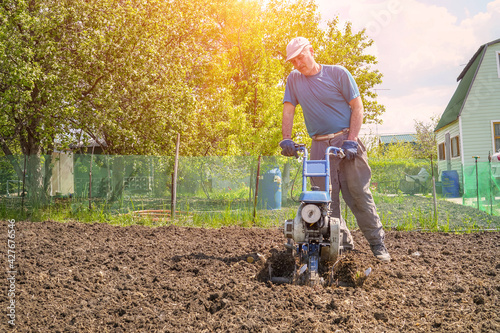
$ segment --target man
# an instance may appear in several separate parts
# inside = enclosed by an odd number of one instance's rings
[[[346,156],[343,160],[335,157],[330,157],[331,173],[331,198],[330,215],[341,219],[342,240],[344,248],[353,249],[353,241],[345,222],[341,217],[339,195],[341,190],[343,198],[355,216],[359,227],[367,240],[374,255],[381,261],[390,262],[391,258],[384,245],[384,233],[369,186],[371,175],[371,170],[368,164],[366,149],[358,138],[363,120],[363,105],[357,85],[352,76],[343,66],[321,65],[315,62],[313,47],[305,37],[298,37],[290,41],[286,49],[288,59],[296,69],[288,76],[283,104],[282,134],[284,139],[280,142],[283,156],[297,156],[294,143],[291,138],[295,108],[299,103],[302,108],[308,134],[313,138],[310,155],[312,160],[323,159],[327,146],[342,147]],[[324,191],[324,181],[312,178],[312,183]]]

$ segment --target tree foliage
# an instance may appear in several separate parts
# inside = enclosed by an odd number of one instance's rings
[[[101,144],[105,154],[173,154],[177,132],[181,134],[181,155],[272,155],[278,153],[277,144],[281,137],[282,100],[286,78],[292,67],[285,60],[285,47],[290,39],[300,35],[309,38],[318,50],[318,60],[324,63],[341,64],[351,70],[360,88],[365,104],[365,121],[376,122],[384,109],[376,101],[372,88],[381,82],[381,73],[370,68],[377,60],[363,51],[372,44],[363,31],[353,32],[350,23],[340,30],[337,19],[332,20],[324,31],[320,25],[320,17],[314,0],[215,0],[64,0],[4,0],[0,6],[0,110],[1,116],[0,143],[6,156],[17,153],[40,156],[81,141],[92,139]],[[307,137],[300,112],[296,117],[294,132],[299,137]]]
[[[1,114],[0,143],[7,157],[18,151],[30,156],[27,164],[28,192],[35,201],[43,201],[49,183],[42,175],[50,175],[50,158],[43,163],[42,155],[50,155],[56,146],[61,149],[84,138],[90,138],[101,143],[104,152],[115,154],[162,154],[174,149],[176,133],[187,129],[195,102],[192,94],[196,63],[201,55],[196,38],[202,35],[201,9],[188,2],[179,0],[120,1],[108,0],[78,0],[66,1],[44,0],[10,0],[2,2],[0,9],[0,71],[2,75],[0,83],[0,110]],[[22,168],[11,159],[19,175]]]
[[[214,35],[208,56],[210,60],[200,86],[196,93],[198,103],[192,137],[198,138],[199,154],[206,155],[274,155],[277,151],[277,144],[281,138],[281,124],[282,100],[287,68],[284,67],[284,49],[288,40],[299,34],[318,32],[319,18],[313,1],[240,1],[222,0],[209,16],[214,28]]]
[[[434,129],[439,121],[439,118],[436,116],[432,116],[429,122],[415,120],[415,127],[417,142],[416,149],[416,158],[428,159],[432,158],[435,162],[437,159],[437,144]]]
[[[0,106],[4,121],[2,132],[4,153],[8,153],[8,142],[19,143],[24,154],[50,153],[56,143],[62,146],[80,140],[81,136],[104,142],[103,148],[107,153],[124,154],[145,154],[164,153],[175,146],[175,134],[186,130],[195,103],[192,92],[194,77],[194,66],[200,54],[196,38],[201,35],[199,19],[201,14],[185,1],[164,1],[160,0],[138,1],[93,0],[59,1],[43,0],[26,2],[21,0],[4,3],[2,10],[2,59],[0,64],[3,75],[0,91]],[[172,6],[180,11],[171,11]]]
[[[373,44],[373,40],[369,39],[363,30],[356,33],[352,31],[352,24],[348,21],[342,30],[339,28],[338,17],[328,22],[327,30],[323,32],[317,40],[317,45],[318,53],[317,60],[321,63],[342,65],[349,70],[357,82],[363,102],[365,110],[364,119],[365,123],[381,123],[380,117],[385,111],[384,106],[377,103],[376,99],[377,95],[373,90],[375,86],[382,83],[382,74],[371,67],[377,63],[376,56],[365,54],[365,50]]]
[[[192,65],[198,54],[198,48],[194,40],[198,32],[197,14],[192,12],[182,1],[131,1],[123,2],[98,0],[93,2],[84,2],[77,10],[81,21],[74,22],[82,27],[77,36],[78,42],[72,50],[71,65],[79,74],[73,90],[78,92],[73,99],[73,126],[94,139],[102,138],[106,145],[103,149],[109,153],[122,154],[153,154],[164,153],[166,148],[173,149],[177,132],[183,132],[189,124],[190,110],[194,109],[194,100],[191,93]],[[181,11],[172,11],[171,7],[177,7]]]
[[[385,146],[384,146],[379,143],[379,138],[375,136],[367,142],[366,146],[369,147],[368,151],[368,155],[370,158],[391,159],[423,159],[428,160],[430,159],[437,160],[436,141],[434,131],[434,129],[440,119],[434,115],[429,122],[415,120],[416,143],[412,144],[400,141],[396,141]]]
[[[369,158],[390,159],[397,159],[408,160],[416,158],[415,149],[413,145],[406,142],[400,141],[396,141],[386,145],[381,145],[380,143],[372,146],[368,153]]]

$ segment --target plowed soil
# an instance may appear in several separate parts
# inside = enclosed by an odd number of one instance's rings
[[[341,260],[345,270],[334,279],[333,285],[311,287],[286,284],[274,284],[269,281],[269,264],[276,272],[285,255],[284,237],[278,229],[228,227],[220,229],[205,229],[170,226],[153,228],[141,226],[120,227],[103,224],[16,222],[15,327],[9,324],[7,314],[8,299],[7,221],[2,221],[2,259],[5,268],[0,275],[2,283],[0,331],[39,332],[500,332],[500,236],[498,232],[465,234],[429,233],[387,231],[386,244],[393,258],[391,263],[377,263],[360,231],[353,231],[356,249]],[[369,267],[372,273],[365,279],[359,279]]]

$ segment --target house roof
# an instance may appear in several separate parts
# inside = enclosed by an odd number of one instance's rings
[[[387,144],[399,142],[416,142],[416,138],[415,134],[401,134],[397,135],[381,135],[380,138],[380,142],[384,144]]]
[[[500,42],[500,39],[498,39],[480,46],[479,48],[462,71],[456,80],[460,82],[456,90],[442,115],[434,131],[437,131],[447,125],[458,119],[460,115],[472,83],[476,76],[479,66],[482,61],[485,52],[488,46]]]

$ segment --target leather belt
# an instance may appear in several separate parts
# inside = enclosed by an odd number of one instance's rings
[[[347,133],[349,132],[349,128],[346,128],[336,133],[321,135],[316,135],[312,136],[312,139],[316,141],[320,141],[329,140],[334,138],[342,134]]]

